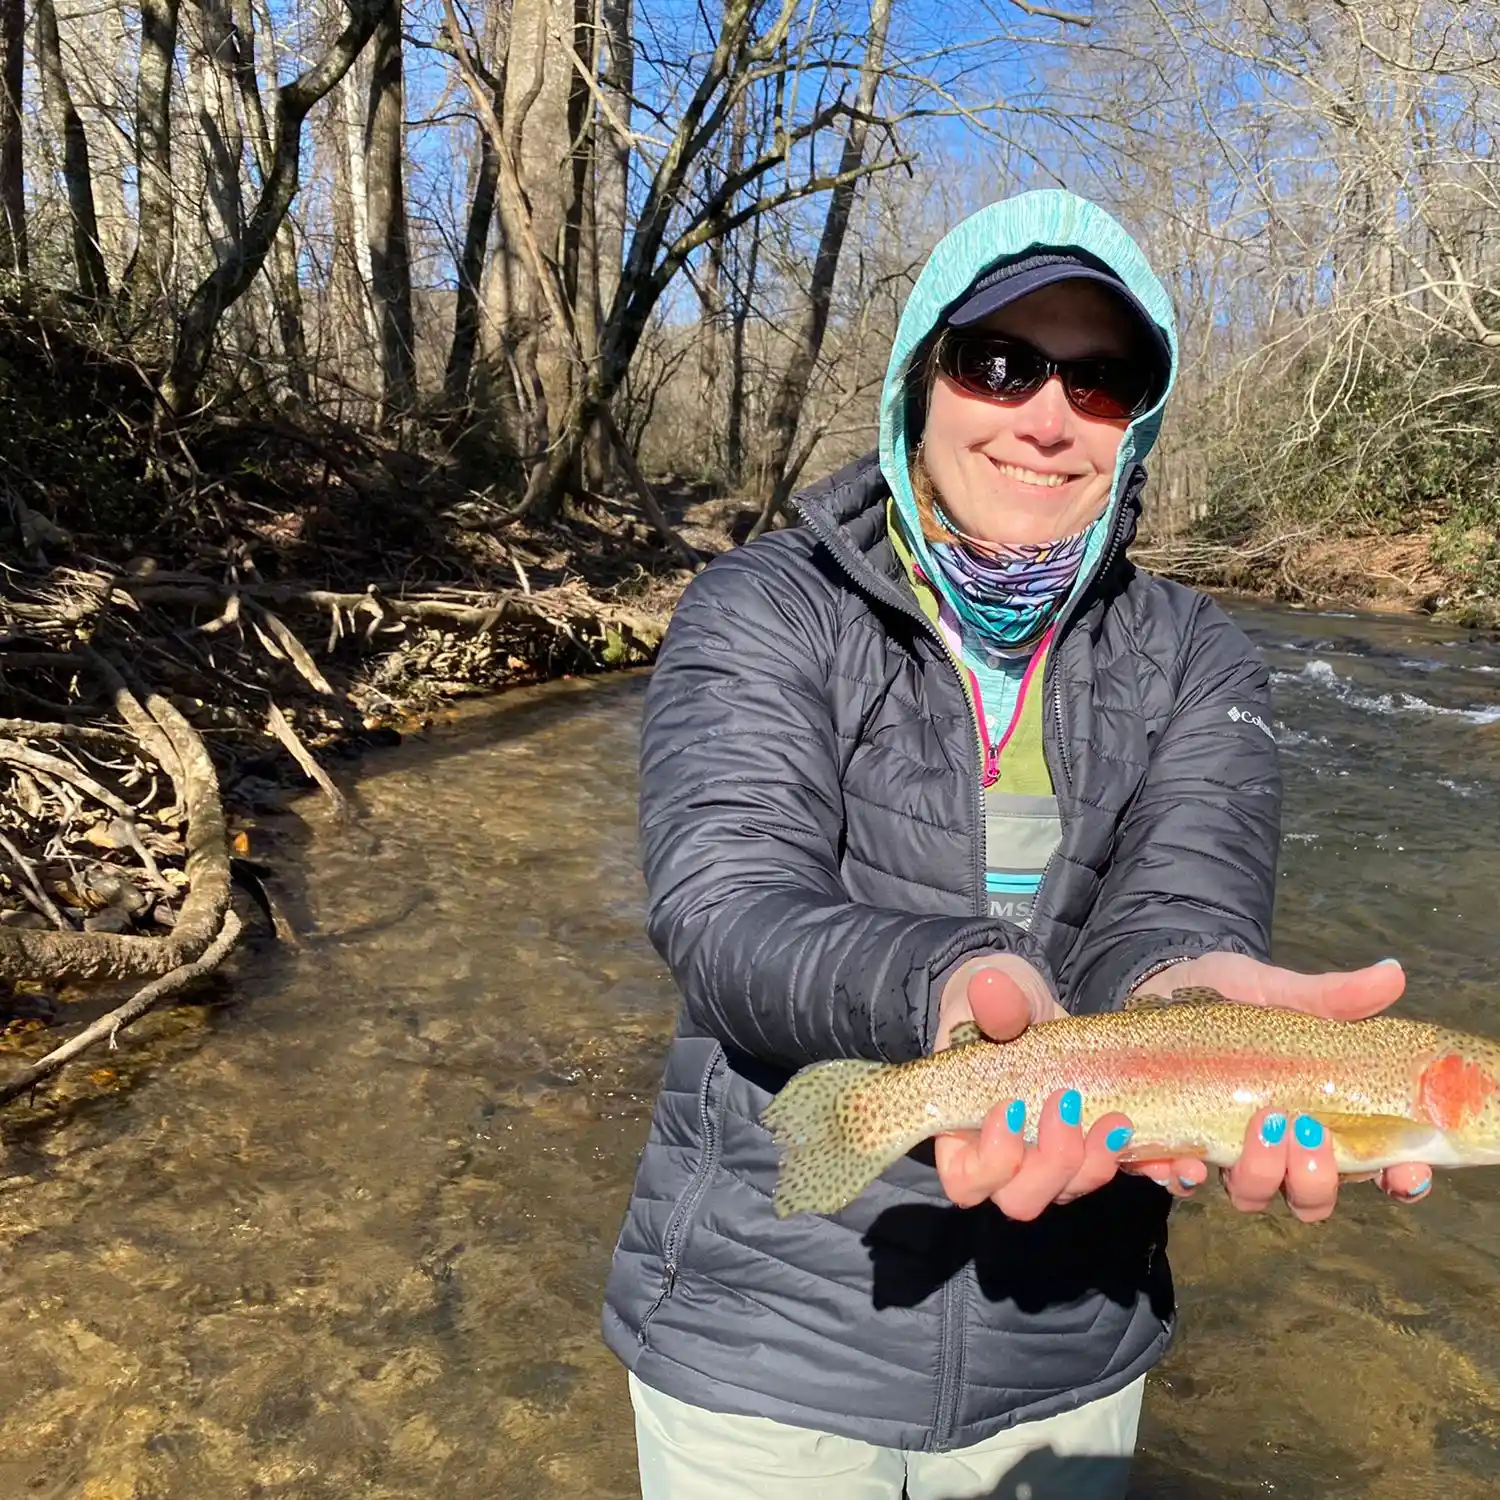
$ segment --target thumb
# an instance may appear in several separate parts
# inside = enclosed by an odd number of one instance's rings
[[[1033,970],[1021,975],[1010,972],[1008,968],[996,964],[978,969],[968,980],[968,997],[973,1018],[986,1035],[998,1041],[1014,1040],[1032,1023],[1055,1018],[1063,1013],[1047,991],[1045,983]],[[1024,983],[1029,978],[1035,983]]]
[[[1382,1011],[1399,999],[1405,988],[1405,974],[1398,962],[1387,960],[1355,971],[1302,974],[1282,969],[1269,971],[1265,976],[1266,1003],[1331,1019],[1348,1020],[1362,1019]]]

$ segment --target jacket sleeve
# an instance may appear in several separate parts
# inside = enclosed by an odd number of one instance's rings
[[[653,670],[643,718],[639,799],[650,940],[672,969],[691,1022],[739,1051],[789,1069],[837,1056],[901,1061],[930,1052],[941,982],[958,962],[981,952],[1017,951],[1051,980],[1039,947],[1015,925],[986,919],[922,915],[853,903],[841,883],[839,857],[845,824],[840,774],[848,744],[836,733],[829,679],[840,595],[778,536],[717,560],[692,583],[679,604]]]
[[[1137,985],[1172,962],[1224,950],[1265,960],[1269,953],[1280,832],[1281,780],[1277,748],[1272,733],[1268,671],[1253,645],[1212,601],[1198,595],[1175,677],[1179,683],[1172,712],[1154,747],[1144,782],[1122,822],[1110,868],[1080,941],[1069,979],[1069,1009],[1084,1014],[1117,1008]]]

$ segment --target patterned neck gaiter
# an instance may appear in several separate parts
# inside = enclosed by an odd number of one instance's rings
[[[1039,640],[1067,598],[1082,566],[1091,532],[1098,521],[1071,536],[1039,544],[995,544],[965,535],[937,506],[936,515],[942,527],[961,539],[955,543],[928,540],[927,547],[942,576],[937,585],[964,622],[984,639],[1006,649],[1020,649]]]

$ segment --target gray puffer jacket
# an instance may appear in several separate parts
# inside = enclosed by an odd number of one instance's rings
[[[1265,668],[1243,633],[1204,595],[1139,572],[1126,559],[1143,471],[1131,472],[1100,567],[1060,628],[1046,668],[1046,753],[1065,828],[1027,930],[986,917],[978,735],[954,666],[915,601],[886,535],[886,488],[876,461],[867,458],[800,498],[805,526],[770,535],[715,562],[688,589],[662,648],[646,700],[639,790],[651,937],[682,990],[683,1010],[608,1285],[603,1331],[610,1346],[644,1383],[704,1408],[771,1418],[912,1451],[960,1447],[1121,1389],[1160,1359],[1174,1328],[1173,1291],[1164,1252],[1169,1197],[1146,1179],[1127,1176],[1028,1225],[985,1206],[962,1211],[942,1195],[929,1152],[907,1155],[841,1214],[776,1219],[771,1204],[778,1160],[760,1111],[796,1068],[829,1057],[907,1060],[931,1051],[940,986],[960,961],[985,952],[1017,952],[1046,974],[1064,1005],[1078,1014],[1113,1009],[1143,977],[1175,959],[1221,949],[1267,957],[1281,798]]]

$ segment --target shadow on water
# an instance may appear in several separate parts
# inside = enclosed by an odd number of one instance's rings
[[[276,886],[302,937],[296,948],[261,944],[241,962],[236,986],[165,1014],[59,1091],[65,1102],[0,1114],[0,1330],[0,1495],[65,1500],[196,1500],[211,1496],[397,1500],[622,1499],[636,1492],[624,1380],[597,1338],[599,1296],[672,1023],[672,986],[643,934],[632,778],[643,680],[566,684],[463,712],[455,725],[360,766],[359,823],[338,831],[311,800],[281,821],[304,857]],[[1151,1382],[1131,1500],[1204,1500],[1253,1495],[1464,1500],[1493,1494],[1500,1449],[1500,1173],[1444,1176],[1432,1201],[1411,1212],[1354,1188],[1331,1224],[1306,1229],[1282,1213],[1246,1221],[1211,1197],[1173,1215],[1173,1266],[1183,1313],[1179,1342]],[[1278,940],[1283,961],[1336,967],[1396,952],[1411,972],[1410,1012],[1494,1031],[1500,775],[1499,650],[1420,625],[1243,612],[1277,672],[1277,723],[1290,781]]]

